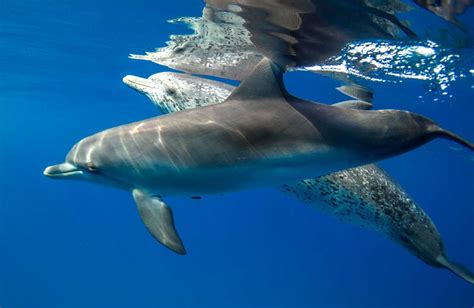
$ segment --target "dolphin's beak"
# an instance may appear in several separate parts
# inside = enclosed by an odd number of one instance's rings
[[[151,81],[147,79],[131,75],[128,75],[123,78],[123,82],[130,87],[137,91],[141,93],[146,93],[145,89],[150,88],[154,88],[155,84]]]
[[[51,178],[56,179],[60,179],[68,177],[71,177],[75,175],[82,175],[83,173],[84,172],[72,164],[66,162],[64,163],[47,167],[43,172],[44,175]]]

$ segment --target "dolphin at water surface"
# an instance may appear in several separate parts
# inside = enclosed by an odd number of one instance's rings
[[[261,186],[275,186],[306,178],[323,175],[389,158],[411,150],[439,137],[455,141],[473,150],[473,145],[452,133],[440,127],[430,119],[410,112],[394,110],[369,111],[348,109],[305,101],[289,94],[283,85],[281,68],[268,59],[263,59],[251,74],[222,104],[182,111],[112,128],[83,139],[72,148],[64,163],[46,168],[43,173],[49,177],[59,179],[78,179],[97,182],[132,191],[143,221],[153,236],[164,245],[177,253],[185,254],[184,246],[176,231],[171,210],[162,199],[167,196],[193,196],[234,191]]]

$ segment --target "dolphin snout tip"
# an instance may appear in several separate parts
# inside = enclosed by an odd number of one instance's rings
[[[132,75],[126,75],[122,80],[124,84],[125,84],[130,87],[135,88],[136,88],[136,85],[134,81],[136,77]]]
[[[144,93],[144,88],[151,87],[152,87],[152,85],[149,80],[139,77],[131,75],[127,75],[122,79],[123,83],[135,90]]]
[[[43,171],[43,175],[49,177],[50,175],[51,166],[46,167]]]
[[[128,75],[124,76],[122,80],[125,84],[129,84],[133,79],[136,76],[131,75]]]

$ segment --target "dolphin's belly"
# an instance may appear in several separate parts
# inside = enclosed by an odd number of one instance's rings
[[[230,192],[245,189],[261,187],[273,187],[313,176],[326,175],[336,170],[345,169],[344,160],[337,158],[339,153],[333,153],[332,162],[327,159],[316,159],[313,157],[302,157],[298,159],[293,158],[282,160],[258,160],[233,166],[219,167],[192,167],[183,169],[170,166],[160,166],[154,171],[150,169],[143,178],[136,181],[145,190],[153,194],[165,196],[176,195],[182,195],[187,196],[211,194]]]

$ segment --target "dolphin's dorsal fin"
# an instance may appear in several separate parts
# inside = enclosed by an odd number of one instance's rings
[[[175,252],[182,255],[186,254],[184,246],[175,228],[171,209],[158,197],[153,197],[138,189],[134,189],[133,194],[139,213],[146,227],[153,237],[166,247]]]
[[[348,101],[344,101],[337,103],[333,104],[332,106],[340,107],[349,109],[368,110],[372,109],[373,105],[371,103],[363,101],[357,100],[346,100]]]
[[[348,96],[358,100],[365,101],[365,102],[372,103],[374,94],[372,90],[363,86],[354,83],[342,86],[336,88],[338,91]]]
[[[227,100],[240,100],[244,99],[248,100],[264,98],[284,97],[287,93],[283,83],[283,69],[278,65],[266,57],[259,62],[255,68],[232,93]]]

